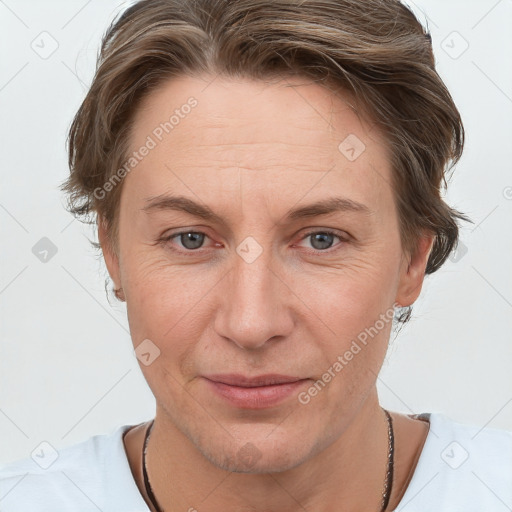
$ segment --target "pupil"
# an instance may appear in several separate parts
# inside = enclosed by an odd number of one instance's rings
[[[195,249],[199,248],[202,244],[204,235],[200,233],[195,233],[191,232],[191,233],[182,234],[180,238],[182,243],[185,248],[190,249]]]

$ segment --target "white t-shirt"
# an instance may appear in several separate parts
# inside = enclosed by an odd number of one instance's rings
[[[57,455],[49,445],[44,445],[29,458],[9,464],[0,469],[0,511],[5,512],[141,512],[149,511],[133,478],[123,444],[122,435],[132,425],[122,425],[108,434],[94,436],[83,442],[63,449]],[[426,413],[421,415],[430,420],[430,429],[411,481],[396,511],[401,512],[503,512],[512,511],[512,432],[460,424],[440,413]]]

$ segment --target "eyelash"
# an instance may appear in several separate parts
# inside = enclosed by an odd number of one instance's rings
[[[300,241],[302,241],[313,235],[318,234],[332,235],[340,240],[339,246],[349,241],[348,238],[343,236],[337,232],[332,230],[327,229],[325,230],[316,230],[310,231],[303,236]],[[187,230],[164,236],[158,240],[159,243],[166,244],[172,240],[184,234],[189,234],[191,233],[204,235],[209,238],[206,233],[199,231]],[[341,248],[334,246],[324,250],[313,249],[307,250],[308,253],[319,254],[325,254],[335,252]],[[194,249],[196,250],[188,249],[178,249],[169,245],[170,249],[181,254],[186,254],[199,253],[202,248]]]

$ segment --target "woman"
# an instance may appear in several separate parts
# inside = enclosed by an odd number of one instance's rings
[[[94,215],[100,246],[118,298],[126,303],[134,349],[158,407],[154,420],[122,428],[63,450],[53,464],[34,469],[33,460],[13,464],[2,471],[2,510],[335,511],[504,510],[512,505],[512,436],[510,432],[461,425],[439,414],[404,415],[382,409],[375,386],[394,320],[406,322],[426,275],[438,270],[458,242],[457,220],[468,219],[445,204],[440,194],[446,171],[462,156],[464,133],[459,113],[435,69],[430,38],[408,8],[395,0],[280,1],[143,0],[130,7],[105,35],[95,79],[71,126],[69,145],[71,175],[64,186],[74,215]]]

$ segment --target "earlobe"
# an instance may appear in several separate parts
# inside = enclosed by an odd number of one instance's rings
[[[425,271],[435,238],[435,234],[425,234],[418,239],[416,249],[413,254],[402,262],[402,267],[399,284],[396,297],[395,302],[403,306],[410,306],[416,301],[421,291],[425,275]]]
[[[108,234],[109,232],[108,222],[102,217],[98,217],[98,221],[97,225],[98,229],[98,239],[100,244],[107,269],[116,289],[122,291],[120,279],[119,261],[118,256],[112,245],[112,242]]]

